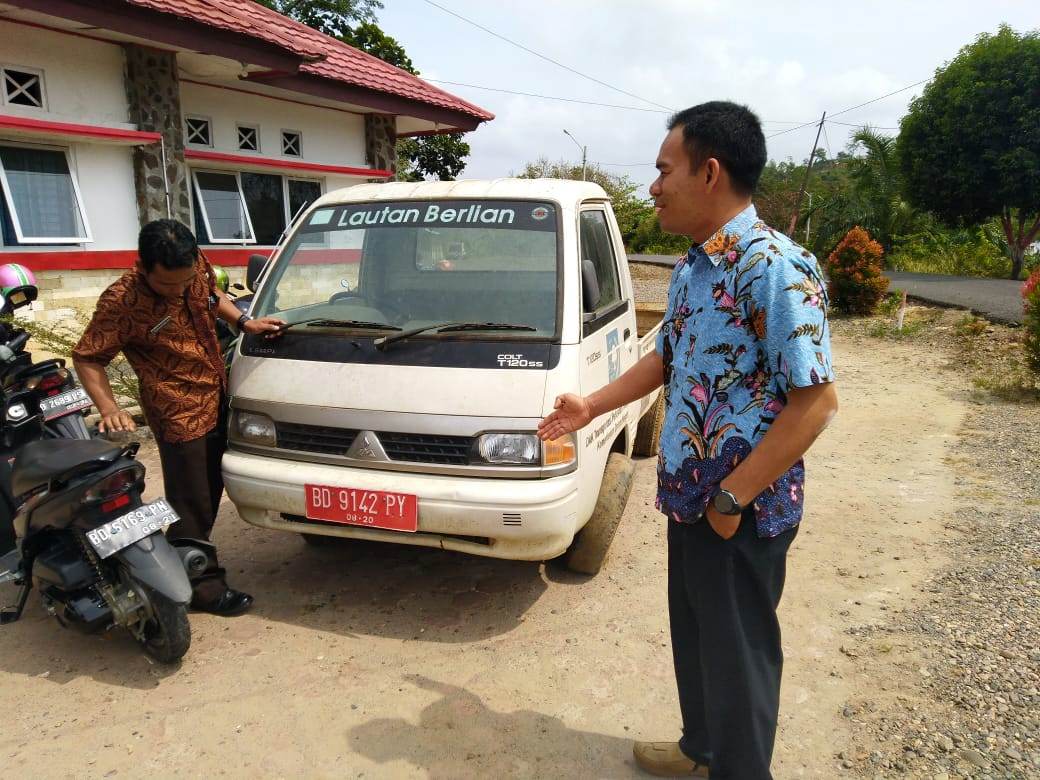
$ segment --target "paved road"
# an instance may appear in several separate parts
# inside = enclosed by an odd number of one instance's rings
[[[889,271],[885,273],[891,281],[891,288],[905,290],[909,296],[929,302],[969,309],[979,315],[998,322],[1021,325],[1023,306],[1021,294],[1022,282],[1003,279],[973,278]]]
[[[891,282],[891,288],[905,290],[910,297],[936,304],[964,308],[994,321],[1010,324],[1021,324],[1022,318],[1021,282],[1009,280],[963,277],[889,271],[885,273]],[[642,255],[629,255],[630,261],[669,266],[675,264],[676,256]]]

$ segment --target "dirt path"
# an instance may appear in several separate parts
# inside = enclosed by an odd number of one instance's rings
[[[679,733],[664,597],[664,520],[653,508],[654,460],[638,464],[638,481],[611,558],[602,575],[590,580],[534,564],[501,562],[413,548],[351,543],[312,549],[297,538],[245,526],[226,503],[216,535],[235,584],[257,594],[255,612],[233,620],[193,615],[193,648],[178,670],[150,663],[123,634],[88,638],[59,629],[34,600],[23,622],[0,630],[0,695],[6,719],[0,734],[0,763],[5,775],[43,777],[184,776],[275,777],[637,777],[631,758],[632,738],[672,739]],[[938,358],[910,345],[871,342],[869,347],[840,338],[835,341],[842,410],[809,459],[808,519],[793,547],[782,614],[787,661],[775,771],[777,778],[834,777],[851,740],[856,703],[883,690],[912,698],[912,647],[893,646],[865,666],[846,640],[848,630],[882,621],[908,607],[921,581],[944,562],[944,517],[956,500],[953,475],[943,460],[967,408],[952,374],[941,372]],[[149,488],[161,490],[155,467]]]

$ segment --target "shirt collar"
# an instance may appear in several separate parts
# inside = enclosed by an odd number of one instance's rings
[[[688,257],[691,262],[697,253],[704,253],[714,266],[718,266],[728,253],[735,250],[740,241],[754,226],[758,221],[757,211],[752,203],[731,219],[702,244],[692,246],[688,253]]]

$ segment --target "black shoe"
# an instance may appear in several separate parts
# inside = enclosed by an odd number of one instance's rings
[[[249,594],[226,587],[224,592],[215,600],[202,603],[193,598],[192,605],[193,609],[199,611],[227,617],[234,616],[242,614],[250,609],[254,601],[253,597]]]

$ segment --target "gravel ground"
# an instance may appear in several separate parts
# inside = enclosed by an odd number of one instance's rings
[[[656,304],[663,307],[667,302],[667,295],[672,269],[660,266],[637,263],[630,263],[629,267],[633,283],[634,292],[637,304]]]
[[[845,766],[870,777],[995,778],[1040,777],[1040,516],[1040,453],[1040,417],[1035,406],[979,402],[965,423],[966,430],[951,460],[958,468],[965,507],[954,513],[946,526],[960,538],[953,548],[953,564],[923,586],[918,605],[891,624],[850,630],[860,645],[890,641],[915,644],[921,661],[902,670],[915,679],[921,697],[898,697],[888,705],[848,706],[845,713],[863,727],[853,749],[844,754]],[[983,509],[970,506],[974,495]]]

